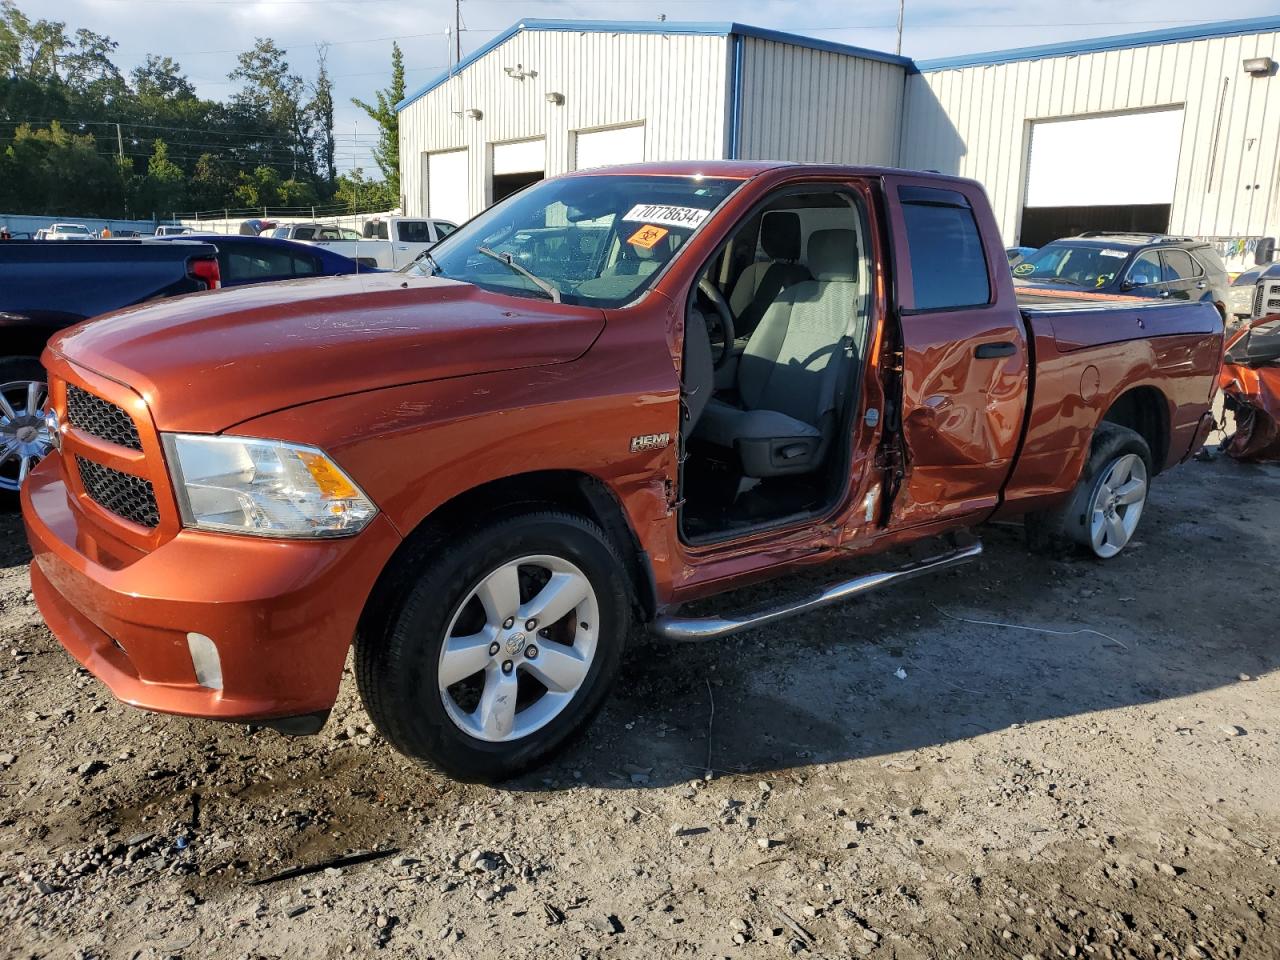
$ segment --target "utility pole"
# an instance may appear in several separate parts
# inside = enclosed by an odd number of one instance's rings
[[[455,0],[455,22],[454,26],[455,40],[455,64],[460,63],[461,57],[461,25],[460,8],[461,0]]]
[[[904,19],[905,0],[900,0],[899,5],[899,10],[897,24],[897,36],[896,53],[901,56],[902,50],[902,46]]]
[[[121,125],[117,122],[115,125],[117,130],[118,152],[121,163],[124,161],[123,140],[122,136]]]

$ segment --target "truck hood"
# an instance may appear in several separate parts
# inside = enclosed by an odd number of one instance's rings
[[[322,278],[249,286],[162,300],[116,312],[69,329],[50,342],[50,349],[70,362],[132,387],[146,399],[159,430],[216,432],[263,414],[313,401],[401,384],[565,362],[581,356],[601,333],[605,315],[599,310],[499,294],[452,280],[391,273]]]

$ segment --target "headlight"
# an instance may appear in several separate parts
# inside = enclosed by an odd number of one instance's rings
[[[163,439],[185,526],[214,531],[277,537],[340,537],[358,532],[371,520],[377,510],[360,489],[321,451],[313,447],[260,439],[202,435],[164,434]]]

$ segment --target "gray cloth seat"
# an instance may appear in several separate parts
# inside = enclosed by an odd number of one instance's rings
[[[760,245],[768,259],[754,262],[747,266],[735,283],[729,297],[729,305],[735,319],[735,326],[740,333],[749,334],[755,329],[764,313],[781,291],[797,283],[811,279],[810,271],[800,262],[802,240],[800,216],[792,211],[774,211],[763,214],[760,229]]]
[[[851,364],[845,354],[855,346],[857,325],[865,321],[859,310],[861,295],[857,285],[858,253],[854,230],[815,231],[809,242],[809,264],[814,278],[789,287],[766,309],[739,362],[737,380],[740,407],[715,398],[710,399],[697,422],[694,435],[737,452],[745,475],[759,478],[810,472],[822,465],[835,433],[839,406]]]

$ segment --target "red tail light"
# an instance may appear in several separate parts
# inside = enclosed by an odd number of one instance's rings
[[[210,257],[190,260],[189,271],[191,276],[205,283],[206,289],[213,290],[220,288],[221,284],[220,269],[216,258]]]

